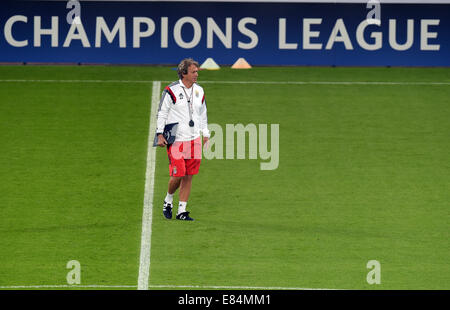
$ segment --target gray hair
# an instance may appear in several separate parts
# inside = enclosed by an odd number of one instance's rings
[[[180,79],[182,79],[184,75],[188,73],[188,69],[191,65],[195,65],[198,69],[199,67],[199,63],[191,58],[185,58],[187,59],[183,59],[179,64],[177,68],[177,73]]]

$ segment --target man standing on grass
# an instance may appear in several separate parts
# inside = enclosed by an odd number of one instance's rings
[[[162,147],[167,146],[167,151],[169,159],[169,169],[170,177],[168,185],[168,191],[164,200],[163,213],[167,219],[172,219],[173,195],[179,187],[179,205],[176,219],[192,221],[186,208],[191,189],[193,175],[198,174],[201,160],[202,150],[202,141],[200,135],[203,134],[203,144],[207,147],[210,134],[208,129],[207,116],[207,108],[203,88],[196,83],[198,76],[199,64],[190,58],[181,61],[177,69],[179,80],[172,83],[164,89],[160,103],[157,118],[157,135],[158,139],[157,144]],[[177,129],[175,136],[175,142],[169,146],[163,134],[165,124],[179,123]]]

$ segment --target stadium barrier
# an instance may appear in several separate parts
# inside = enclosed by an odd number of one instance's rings
[[[219,65],[231,65],[241,56],[253,65],[308,65],[331,66],[450,66],[450,1],[443,0],[427,1],[381,1],[372,0],[362,1],[290,1],[279,3],[271,1],[248,1],[240,3],[223,1],[172,2],[161,1],[18,1],[4,0],[0,13],[0,62],[104,63],[121,64],[175,64],[182,58],[190,56],[202,62],[211,56]]]

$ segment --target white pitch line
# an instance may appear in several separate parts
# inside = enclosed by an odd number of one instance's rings
[[[142,221],[141,246],[138,282],[138,290],[147,290],[148,286],[150,270],[150,256],[151,249],[152,219],[153,199],[154,189],[154,177],[156,157],[156,151],[153,145],[154,134],[156,131],[156,120],[157,110],[160,98],[161,81],[154,81],[153,83],[151,101],[151,107],[149,125],[146,172],[145,179],[145,184],[144,203]]]
[[[14,82],[35,83],[151,83],[154,81],[150,80],[72,80],[63,80],[54,80],[50,79],[46,80],[34,79],[5,79],[1,80],[0,78],[0,82]]]
[[[293,85],[433,85],[438,86],[440,85],[445,86],[450,85],[450,82],[398,82],[376,81],[366,81],[368,82],[356,81],[200,81],[199,84],[265,84],[282,85],[286,84]],[[169,82],[167,81],[160,81],[163,82]]]
[[[44,288],[136,288],[136,285],[13,285],[11,286],[0,286],[0,289],[25,289]]]
[[[147,289],[149,288],[160,289],[172,288],[177,289],[213,289],[224,290],[228,289],[232,290],[236,289],[241,290],[335,290],[337,289],[317,288],[289,287],[280,287],[248,286],[226,286],[204,285],[147,285]],[[136,288],[136,285],[97,285],[92,285],[20,285],[4,286],[0,286],[0,289],[30,289],[49,288],[47,289],[56,288],[104,288],[108,289],[115,288]]]
[[[54,80],[48,79],[50,80],[30,79],[2,79],[4,80],[0,80],[0,82],[10,82],[41,83],[151,83],[154,81],[146,80]]]
[[[423,86],[429,85],[434,86],[450,86],[450,82],[411,82],[401,81],[397,82],[391,81],[209,81],[205,80],[198,83],[203,84],[263,84],[282,85],[286,84],[291,85],[382,85],[393,86],[400,85]],[[25,80],[17,79],[0,79],[0,83],[16,82],[23,83],[151,83],[154,81],[146,80],[45,80],[23,79]],[[172,82],[170,81],[159,81],[162,82]]]

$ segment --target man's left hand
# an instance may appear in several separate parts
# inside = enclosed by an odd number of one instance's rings
[[[209,145],[209,138],[207,137],[203,137],[203,145],[205,149],[208,149]]]

